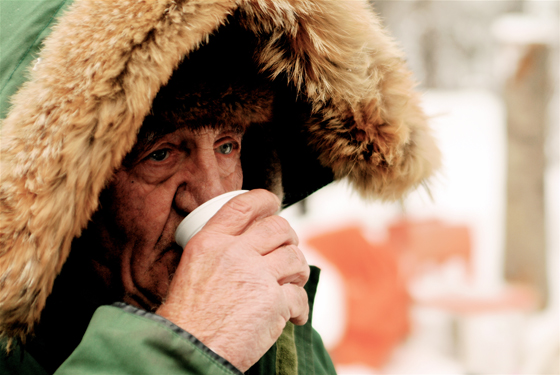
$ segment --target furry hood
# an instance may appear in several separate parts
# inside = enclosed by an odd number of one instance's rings
[[[285,203],[292,203],[334,179],[346,179],[364,198],[396,199],[425,181],[439,165],[439,155],[401,53],[384,31],[366,1],[284,0],[189,0],[120,1],[76,0],[63,15],[45,41],[29,79],[11,99],[12,107],[3,121],[0,148],[0,335],[25,338],[38,320],[54,282],[69,254],[72,241],[87,225],[98,204],[99,194],[130,150],[160,88],[165,85],[185,57],[204,47],[212,35],[227,24],[233,23],[259,40],[251,56],[266,79],[288,86],[309,109],[307,116],[293,132],[301,135],[301,140],[292,140],[308,161],[281,162],[281,169],[267,188],[285,196]],[[292,188],[301,176],[320,176],[308,178],[309,185],[302,189]]]

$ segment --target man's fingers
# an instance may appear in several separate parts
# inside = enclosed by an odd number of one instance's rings
[[[307,294],[304,288],[293,284],[288,283],[281,286],[283,290],[285,297],[288,302],[290,317],[289,321],[297,325],[303,325],[307,322],[309,313],[309,309],[308,298]]]
[[[253,222],[272,215],[276,213],[280,207],[280,201],[274,194],[262,189],[256,189],[235,197],[228,202],[208,221],[203,230],[218,233],[232,235],[238,235],[244,232]]]
[[[256,222],[242,234],[243,240],[261,255],[265,255],[279,247],[289,245],[298,245],[299,240],[297,235],[286,219],[276,215],[272,215]]]
[[[267,254],[264,258],[269,271],[276,279],[280,285],[290,283],[302,287],[307,283],[310,273],[310,269],[304,256],[300,249],[294,245],[289,245],[287,246],[283,246]]]

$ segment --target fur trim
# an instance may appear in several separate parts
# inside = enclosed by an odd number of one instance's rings
[[[313,116],[307,123],[308,143],[319,153],[321,164],[332,169],[336,178],[348,178],[365,197],[397,198],[426,179],[439,164],[439,156],[400,53],[385,34],[365,1],[278,1],[264,0],[120,1],[78,0],[62,18],[45,43],[39,64],[30,79],[13,98],[13,107],[3,124],[0,152],[0,334],[25,339],[38,320],[54,281],[69,253],[72,240],[79,235],[96,209],[100,192],[135,143],[136,135],[160,87],[166,83],[183,58],[198,47],[233,14],[241,25],[259,36],[261,41],[254,56],[271,79],[285,77],[312,106]]]

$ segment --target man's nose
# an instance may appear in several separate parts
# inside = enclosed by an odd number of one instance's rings
[[[193,211],[196,207],[217,196],[227,192],[223,182],[218,163],[213,152],[201,152],[193,158],[192,163],[193,163],[187,171],[180,171],[179,173],[184,172],[184,183],[178,189],[176,193],[175,200],[176,206],[186,214]]]

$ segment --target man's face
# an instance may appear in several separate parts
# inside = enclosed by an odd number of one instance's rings
[[[97,236],[101,238],[103,252],[97,256],[98,270],[112,286],[117,282],[123,290],[125,302],[148,309],[156,307],[165,296],[171,279],[181,257],[182,249],[174,242],[174,232],[183,218],[204,202],[223,193],[241,188],[243,179],[240,159],[242,131],[227,127],[222,129],[204,128],[195,132],[185,128],[181,128],[150,143],[149,147],[133,152],[134,158],[117,172],[101,199],[101,208],[95,221]]]

